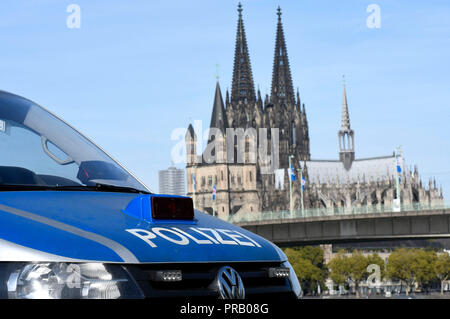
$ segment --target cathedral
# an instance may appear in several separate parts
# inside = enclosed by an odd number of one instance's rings
[[[301,103],[299,91],[294,91],[280,9],[278,7],[271,93],[262,98],[260,91],[255,89],[245,31],[241,4],[239,4],[237,29],[231,92],[226,92],[224,101],[218,81],[216,85],[209,132],[208,145],[201,155],[197,155],[197,136],[192,125],[188,127],[185,140],[187,161],[186,171],[188,195],[193,198],[195,208],[225,219],[234,214],[250,214],[264,211],[299,210],[301,205],[307,208],[349,207],[355,205],[393,204],[397,185],[402,203],[427,202],[442,199],[442,193],[437,190],[435,181],[430,181],[428,188],[423,187],[416,169],[408,169],[401,154],[363,159],[355,159],[354,132],[351,128],[345,84],[343,90],[343,95],[341,128],[338,132],[339,160],[312,160],[310,154],[310,139],[305,104]],[[258,156],[255,146],[266,148],[273,167],[267,170],[267,160]],[[237,134],[238,130],[243,130],[242,149]],[[264,132],[264,137],[251,134],[247,132]],[[397,175],[398,166],[401,172]]]

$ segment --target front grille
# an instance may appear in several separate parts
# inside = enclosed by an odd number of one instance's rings
[[[283,298],[290,297],[294,297],[288,278],[269,278],[267,268],[280,266],[280,262],[243,262],[241,263],[216,263],[164,264],[140,264],[127,267],[143,291],[146,297],[153,298],[195,298],[197,297],[217,299],[219,295],[213,284],[215,280],[218,269],[224,266],[229,266],[235,269],[241,277],[246,291],[246,298],[268,297],[272,298],[277,297]],[[151,272],[163,270],[182,270],[182,280],[178,282],[164,282],[152,280]]]

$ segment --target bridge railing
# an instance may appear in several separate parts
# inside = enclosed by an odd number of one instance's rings
[[[416,211],[426,211],[433,210],[450,209],[450,203],[442,201],[436,201],[438,202],[423,203],[401,204],[399,208],[394,209],[393,205],[373,205],[344,207],[322,208],[310,208],[302,210],[295,210],[292,212],[284,210],[280,211],[252,212],[244,213],[240,212],[229,217],[227,221],[234,223],[275,220],[304,218],[317,217],[335,216],[356,215],[390,213],[394,212],[398,213]]]

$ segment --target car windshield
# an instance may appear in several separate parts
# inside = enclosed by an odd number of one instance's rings
[[[14,188],[40,189],[44,188],[59,189],[88,189],[101,190],[106,189],[135,190],[143,192],[150,192],[147,188],[103,151],[81,134],[66,123],[35,103],[21,97],[5,92],[0,91],[0,190],[10,187]]]

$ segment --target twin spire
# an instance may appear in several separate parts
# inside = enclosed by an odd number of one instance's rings
[[[237,29],[235,53],[231,97],[231,102],[247,101],[249,102],[256,101],[253,77],[251,67],[242,14],[242,6],[239,2],[238,9],[238,25]],[[285,40],[281,18],[281,10],[278,6],[278,20],[276,38],[271,94],[273,103],[294,103],[295,99]]]
[[[284,104],[294,104],[295,101],[294,96],[294,92],[288,57],[286,45],[281,18],[281,10],[279,6],[277,11],[278,18],[276,38],[274,58],[272,81],[272,91],[271,89],[272,102]]]
[[[235,53],[231,98],[231,102],[246,101],[250,102],[256,100],[252,73],[246,38],[243,20],[242,17],[242,6],[239,2],[238,9],[239,13],[237,31]]]

